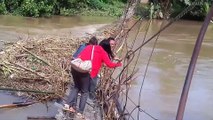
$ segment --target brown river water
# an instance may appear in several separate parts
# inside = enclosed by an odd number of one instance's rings
[[[162,120],[175,120],[180,97],[186,74],[195,42],[202,24],[202,22],[188,21],[181,20],[175,23],[163,32],[160,36],[157,43],[152,59],[151,59],[144,83],[142,88],[141,99],[139,99],[139,92],[142,82],[146,65],[151,52],[154,41],[152,41],[143,47],[137,67],[139,70],[137,75],[137,79],[133,81],[131,88],[129,92],[129,96],[137,105],[139,100],[142,109],[155,118]],[[40,19],[7,16],[0,16],[0,41],[9,42],[16,41],[18,36],[35,35],[52,35],[72,32],[73,34],[82,35],[86,32],[93,32],[104,25],[113,22],[114,19],[95,17],[54,17],[49,19],[45,18],[38,18]],[[213,24],[211,24],[208,29],[201,50],[192,81],[184,116],[184,120],[213,120],[213,101],[212,103],[213,95],[213,83],[212,79],[213,67],[213,43]],[[28,116],[54,116],[57,112],[56,107],[50,103],[48,103],[48,110],[45,105],[37,104],[25,108],[13,109],[0,109],[0,120],[26,120]],[[6,104],[14,102],[21,101],[21,98],[9,95],[1,91],[0,96],[0,104]],[[157,21],[152,21],[149,31],[148,38],[159,30],[162,21],[155,20]],[[142,29],[146,23],[144,21],[134,46],[135,48],[140,45],[144,35],[145,29]],[[152,120],[154,119],[141,111],[139,119],[142,120]],[[128,101],[127,107],[130,112],[136,107],[132,102]],[[134,38],[137,28],[135,28],[130,35],[130,43],[132,38]],[[136,120],[137,118],[138,110],[137,109],[131,114]],[[3,42],[0,42],[0,49],[3,49]]]

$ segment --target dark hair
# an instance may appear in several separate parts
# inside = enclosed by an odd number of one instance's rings
[[[97,45],[98,43],[98,41],[96,37],[92,37],[89,41],[88,44],[93,45]]]
[[[111,37],[110,37],[107,39],[110,43],[110,39],[111,40],[115,41],[115,38]]]
[[[108,39],[110,38],[102,40],[99,44],[108,54],[109,58],[112,59],[114,58],[113,52],[112,52],[110,44],[110,40],[111,40],[113,39]]]

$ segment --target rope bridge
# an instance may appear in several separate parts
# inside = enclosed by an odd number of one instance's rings
[[[104,119],[140,119],[140,114],[143,113],[149,117],[154,120],[158,119],[149,113],[145,111],[142,107],[141,101],[142,93],[143,86],[146,79],[147,72],[149,67],[150,61],[157,43],[159,36],[160,38],[160,33],[173,24],[173,23],[181,18],[190,11],[197,5],[199,5],[199,1],[196,1],[186,8],[174,18],[169,21],[166,25],[164,25],[165,21],[161,24],[160,30],[153,35],[147,39],[148,31],[152,20],[149,20],[145,28],[146,30],[144,37],[141,41],[141,43],[138,47],[134,48],[136,39],[138,39],[138,35],[141,28],[139,27],[136,33],[135,37],[131,43],[128,42],[128,36],[133,28],[137,26],[141,26],[141,24],[146,18],[141,17],[128,29],[126,31],[125,24],[125,18],[120,27],[121,28],[119,33],[116,37],[121,47],[117,48],[117,54],[120,50],[122,52],[120,53],[126,53],[121,55],[123,59],[124,66],[119,72],[117,76],[113,78],[113,74],[117,72],[106,69],[103,71],[104,75],[100,82],[101,83],[97,91],[98,99],[100,105],[102,110],[103,115],[102,115]],[[129,97],[129,90],[131,89],[130,84],[138,70],[137,71],[136,67],[141,56],[142,47],[151,41],[154,41],[154,43],[149,57],[147,63],[141,85],[140,84],[140,89],[138,93],[138,101],[137,103]],[[182,108],[181,112],[178,112],[176,120],[182,120],[183,114],[183,107],[180,102],[180,105]],[[135,107],[130,111],[127,107],[128,102],[131,102]],[[209,22],[213,14],[209,14],[209,19],[205,20],[205,23],[209,23]],[[137,116],[132,116],[133,112],[137,110]],[[132,69],[130,66],[130,64],[134,66]],[[210,12],[213,12],[212,8]],[[125,52],[124,49],[127,51]],[[180,109],[177,110],[180,111]]]

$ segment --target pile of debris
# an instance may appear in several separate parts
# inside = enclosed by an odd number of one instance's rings
[[[68,70],[65,61],[68,61],[73,52],[77,46],[77,41],[70,39],[62,40],[59,38],[42,38],[38,40],[32,40],[34,39],[23,41],[21,40],[14,44],[7,47],[3,53],[2,51],[0,60],[1,66],[0,70],[5,79],[1,80],[0,85],[2,87],[11,88],[19,90],[31,90],[45,92],[52,92],[55,94],[35,94],[32,92],[27,94],[31,96],[40,100],[43,99],[51,99],[59,96],[56,95],[63,95],[65,89],[65,85],[70,82],[69,73],[65,70]]]
[[[0,83],[0,87],[5,90],[8,88],[14,91],[22,91],[20,96],[26,96],[30,98],[30,99],[34,99],[38,101],[46,101],[51,100],[57,98],[61,98],[65,95],[67,85],[71,82],[69,73],[70,67],[69,63],[72,54],[82,42],[87,42],[91,35],[83,38],[77,38],[73,39],[70,37],[49,37],[23,40],[19,40],[19,41],[6,47],[5,50],[0,53],[0,79],[1,77]],[[107,30],[103,30],[98,33],[100,39],[112,35],[112,29]]]

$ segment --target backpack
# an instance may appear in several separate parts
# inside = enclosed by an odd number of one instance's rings
[[[86,43],[83,43],[83,45],[82,43],[73,55],[72,58],[75,59],[76,59],[81,52],[85,49],[86,45]]]

